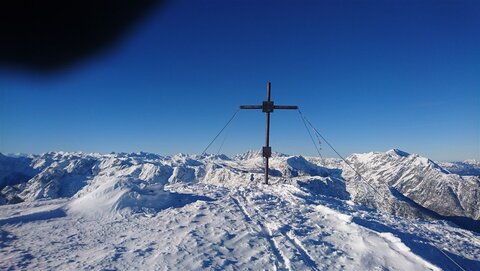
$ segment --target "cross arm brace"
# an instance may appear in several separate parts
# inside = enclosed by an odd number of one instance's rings
[[[262,109],[262,105],[242,105],[244,106],[240,106],[240,109]]]
[[[277,109],[298,109],[298,106],[293,106],[279,105],[275,105],[274,108]]]

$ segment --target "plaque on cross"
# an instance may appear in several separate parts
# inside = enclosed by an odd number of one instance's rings
[[[261,109],[266,115],[266,143],[262,150],[262,155],[265,159],[265,167],[264,174],[265,184],[268,184],[269,168],[269,159],[272,153],[271,148],[269,144],[270,122],[270,113],[274,112],[274,109],[298,109],[298,106],[278,105],[274,105],[274,103],[271,99],[271,84],[269,81],[267,84],[267,100],[263,101],[262,105],[246,105],[240,106],[240,109]]]

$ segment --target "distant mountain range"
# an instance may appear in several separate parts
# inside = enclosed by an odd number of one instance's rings
[[[340,159],[294,156],[276,153],[271,160],[272,183],[290,183],[314,193],[351,201],[385,212],[401,216],[428,219],[445,219],[450,220],[468,229],[479,230],[480,210],[480,163],[472,160],[461,162],[436,162],[415,154],[394,149],[386,152],[374,152],[350,155],[347,160],[362,175],[363,179]],[[8,204],[43,199],[72,198],[80,200],[84,197],[101,201],[101,197],[110,197],[116,187],[122,187],[122,192],[104,208],[111,210],[121,210],[123,203],[133,197],[149,197],[149,191],[162,190],[168,183],[206,183],[224,186],[240,186],[255,182],[261,182],[263,178],[262,171],[263,159],[259,151],[250,151],[230,158],[224,155],[184,155],[164,156],[148,153],[134,153],[106,154],[67,152],[51,152],[39,155],[8,156],[0,154],[0,204]],[[143,202],[154,209],[150,199]]]

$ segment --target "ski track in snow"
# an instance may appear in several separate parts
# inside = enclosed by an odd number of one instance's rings
[[[272,235],[272,231],[258,220],[253,221],[252,217],[243,205],[239,201],[238,199],[233,196],[230,196],[233,201],[238,208],[242,213],[247,223],[252,223],[257,225],[257,235],[265,238],[269,244],[271,248],[273,255],[275,255],[277,261],[274,262],[276,270],[280,270],[285,269],[290,270],[290,266],[288,258],[285,257],[279,249],[277,242],[273,239]]]
[[[290,259],[287,255],[295,254],[295,251],[299,255],[301,260],[305,263],[305,267],[309,267],[313,270],[318,270],[317,266],[315,262],[311,257],[298,239],[293,235],[291,231],[285,234],[284,232],[279,230],[274,223],[267,223],[266,226],[259,221],[267,221],[264,215],[261,214],[260,208],[255,208],[256,215],[261,219],[256,221],[261,227],[263,231],[268,233],[268,237],[272,242],[272,248],[275,252],[277,251],[279,252],[274,254],[281,256],[277,258],[279,258],[279,262],[282,263],[287,270],[292,270]],[[290,243],[289,246],[285,246],[285,239]],[[244,196],[244,202],[248,202],[248,201]],[[280,249],[281,244],[283,244],[282,249]],[[246,209],[243,206],[242,209]],[[275,235],[272,233],[276,233]]]
[[[171,186],[170,191],[185,192],[211,197],[212,201],[197,200],[188,204],[164,209],[155,214],[143,213],[110,217],[88,217],[69,213],[57,214],[66,201],[56,200],[0,206],[0,270],[32,270],[37,269],[78,270],[82,269],[123,270],[137,269],[144,270],[371,270],[441,270],[437,265],[446,270],[457,270],[443,260],[432,264],[409,248],[413,243],[406,243],[392,232],[369,228],[367,224],[361,225],[357,221],[365,221],[369,223],[386,223],[380,216],[376,218],[369,217],[370,213],[356,209],[345,202],[326,197],[314,197],[291,185],[281,185],[229,188],[200,184],[185,186]],[[480,255],[478,234],[452,228],[439,233],[456,236],[459,241],[471,240],[468,248],[470,255]],[[388,218],[388,223],[409,232],[409,221]],[[475,257],[463,263],[470,263],[468,270],[475,270],[480,260]],[[439,232],[435,225],[425,224],[424,231]]]

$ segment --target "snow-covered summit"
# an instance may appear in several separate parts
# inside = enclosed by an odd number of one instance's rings
[[[480,265],[480,248],[476,233],[459,228],[450,222],[478,231],[480,177],[457,175],[426,158],[395,149],[389,151],[350,155],[347,159],[364,178],[360,178],[352,169],[339,159],[282,155],[274,155],[271,160],[271,185],[263,185],[263,161],[260,151],[247,152],[232,159],[222,155],[183,155],[163,156],[147,153],[112,153],[50,152],[45,154],[14,157],[0,155],[0,200],[4,205],[0,206],[1,244],[9,250],[0,250],[0,256],[8,256],[17,268],[51,269],[55,266],[70,269],[104,268],[111,269],[179,268],[184,269],[258,269],[369,270],[376,269],[455,270],[456,265],[447,259],[439,249],[446,250],[463,266],[473,270]],[[28,251],[33,255],[50,259],[48,263],[24,256],[21,251]],[[0,268],[10,269],[2,260]],[[41,249],[45,243],[52,244],[46,249]],[[76,257],[80,260],[65,261]]]
[[[405,157],[409,156],[410,154],[404,151],[397,149],[392,149],[386,152],[386,153],[390,155],[396,155],[400,156]]]

